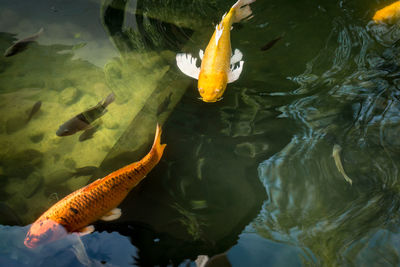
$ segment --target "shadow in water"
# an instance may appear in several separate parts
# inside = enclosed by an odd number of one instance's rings
[[[156,14],[160,19],[148,16],[146,10],[149,9],[149,1],[139,1],[109,0],[103,2],[102,11],[102,16],[103,24],[120,53],[123,55],[137,49],[148,49],[152,50],[169,49],[176,51],[184,44],[185,44],[193,33],[193,30],[182,26],[162,20],[162,14]],[[170,7],[172,11],[174,9]]]

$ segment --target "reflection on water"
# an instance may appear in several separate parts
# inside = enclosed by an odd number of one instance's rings
[[[267,190],[269,199],[263,206],[263,210],[253,224],[259,233],[268,238],[302,247],[320,264],[369,264],[371,261],[387,265],[398,265],[399,250],[397,237],[399,218],[397,214],[400,204],[398,181],[398,153],[396,136],[400,104],[396,79],[398,72],[397,54],[399,50],[395,43],[400,37],[396,31],[397,27],[354,24],[343,18],[334,19],[334,26],[325,48],[319,52],[318,56],[307,64],[307,69],[302,75],[290,79],[300,85],[293,93],[302,95],[296,100],[280,108],[283,117],[294,119],[302,130],[295,134],[288,146],[259,165],[259,175]],[[353,185],[346,183],[331,154],[338,144],[342,147],[341,158],[345,171],[352,179]],[[386,249],[377,250],[378,244]]]
[[[57,263],[66,266],[193,265],[198,255],[224,254],[233,265],[368,265],[372,262],[391,266],[399,264],[399,212],[400,204],[398,178],[400,144],[398,140],[400,106],[399,25],[375,25],[369,21],[375,10],[388,3],[381,1],[281,1],[277,3],[258,1],[251,5],[255,16],[251,21],[233,26],[232,47],[240,47],[246,61],[241,78],[228,88],[222,101],[209,105],[197,100],[196,85],[181,74],[175,64],[175,56],[178,50],[193,54],[206,45],[220,17],[232,4],[225,1],[125,1],[119,0],[62,2],[42,1],[27,1],[23,9],[16,1],[6,1],[0,10],[0,50],[4,51],[15,41],[44,28],[43,34],[24,51],[11,57],[0,57],[0,224],[0,241],[0,266],[51,266]],[[140,158],[148,149],[156,122],[164,123],[164,141],[168,146],[160,163],[121,205],[122,217],[116,221],[95,223],[97,231],[78,240],[71,238],[37,250],[28,250],[23,244],[28,225],[56,201],[91,181]],[[56,131],[63,122],[95,105],[113,91],[116,100],[108,107],[92,137],[80,142],[78,134],[58,138]],[[284,36],[275,46],[266,52],[259,49],[276,36]],[[340,155],[341,168],[332,154]],[[343,172],[351,179],[352,185],[344,179]],[[30,116],[40,100],[40,107]]]
[[[137,254],[137,249],[129,243],[129,238],[121,235],[115,232],[111,233],[104,232],[100,233],[97,232],[83,237],[79,237],[74,234],[69,236],[61,241],[48,246],[43,246],[34,250],[26,248],[23,243],[27,231],[29,226],[22,227],[16,226],[0,226],[0,265],[3,266],[126,266],[136,263],[135,258]]]

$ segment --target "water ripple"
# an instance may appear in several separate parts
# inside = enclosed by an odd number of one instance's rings
[[[262,235],[277,241],[285,242],[309,249],[316,256],[319,263],[330,264],[366,264],[365,255],[369,253],[368,259],[378,258],[381,252],[374,250],[375,245],[370,245],[374,240],[392,251],[392,255],[388,262],[398,264],[399,247],[397,235],[389,234],[394,229],[398,231],[400,201],[398,179],[400,143],[396,137],[399,129],[400,117],[399,88],[399,69],[397,57],[400,49],[395,45],[400,36],[398,26],[389,28],[370,24],[366,26],[358,25],[337,17],[333,22],[332,31],[326,42],[326,46],[320,51],[317,56],[306,64],[306,70],[300,75],[287,78],[300,86],[291,93],[297,97],[288,104],[279,107],[280,117],[292,119],[299,126],[299,130],[283,150],[273,155],[259,165],[259,176],[265,187],[269,197],[253,226]],[[332,151],[335,144],[341,146],[340,159],[346,172],[354,182],[350,186],[339,171],[332,156]]]

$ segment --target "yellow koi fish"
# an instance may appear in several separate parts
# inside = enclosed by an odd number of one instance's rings
[[[373,20],[377,23],[392,23],[399,19],[400,19],[400,1],[398,1],[381,9],[377,11],[373,17]]]
[[[177,54],[176,59],[179,69],[185,74],[193,78],[198,79],[198,88],[201,98],[205,102],[215,102],[221,99],[228,83],[236,81],[239,77],[242,71],[244,61],[242,61],[242,53],[237,49],[232,53],[230,41],[230,32],[233,23],[237,23],[246,18],[251,18],[252,12],[249,5],[256,0],[238,0],[231,8],[229,12],[224,14],[220,23],[218,24],[205,51],[200,49],[199,56],[202,61],[200,69],[196,64],[198,58],[194,58],[189,54],[181,53]],[[239,63],[238,67],[236,63]]]

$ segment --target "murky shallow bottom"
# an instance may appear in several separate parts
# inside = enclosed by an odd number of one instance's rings
[[[212,104],[199,102],[195,82],[179,72],[174,63],[175,53],[183,51],[197,55],[199,49],[204,49],[213,30],[212,26],[232,3],[192,1],[182,2],[131,1],[125,7],[121,1],[104,1],[101,6],[95,1],[79,1],[73,4],[60,2],[3,2],[0,14],[0,50],[4,51],[14,41],[44,28],[44,34],[25,51],[12,57],[0,59],[0,145],[0,224],[0,266],[66,266],[193,265],[197,255],[216,255],[236,266],[329,265],[399,265],[399,188],[398,181],[399,144],[397,137],[400,105],[399,100],[398,26],[376,26],[369,21],[375,10],[389,3],[385,1],[337,1],[257,2],[252,4],[255,16],[251,21],[233,27],[232,46],[244,52],[244,70],[239,80],[229,85],[222,101]],[[27,249],[22,243],[29,224],[58,199],[89,182],[141,157],[147,152],[156,121],[163,123],[163,140],[168,146],[160,163],[121,205],[123,215],[117,222],[95,222],[96,232],[79,239],[73,236],[35,250]],[[62,123],[105,98],[112,91],[117,97],[101,118],[100,128],[91,138],[80,143],[78,134],[60,138],[54,134]],[[260,47],[278,36],[284,36],[270,51],[261,51]],[[26,123],[31,108],[40,99],[41,109]],[[75,175],[80,167],[95,167],[90,173]]]

